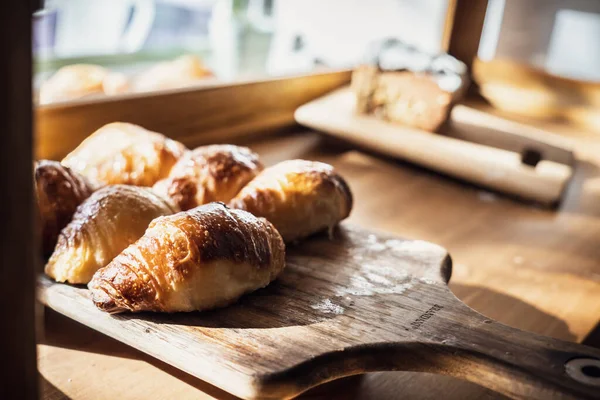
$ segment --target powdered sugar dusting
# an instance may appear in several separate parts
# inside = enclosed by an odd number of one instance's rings
[[[360,272],[350,278],[349,286],[339,288],[336,292],[336,296],[345,296],[349,294],[357,296],[370,296],[376,294],[392,294],[390,293],[400,294],[404,292],[412,286],[410,279],[406,270],[389,267],[385,267],[369,264],[361,265]]]
[[[378,241],[378,239],[375,235],[371,234],[369,234],[367,238],[367,250],[371,251],[376,252],[384,251],[387,248],[385,244]]]
[[[315,309],[327,314],[335,314],[339,315],[344,313],[344,308],[334,303],[329,299],[326,299],[318,303],[311,305],[311,308]]]
[[[346,285],[337,289],[336,294],[339,297],[350,295],[359,296],[371,296],[377,294],[402,294],[417,284],[422,283],[429,285],[442,284],[439,269],[425,267],[430,260],[432,264],[438,262],[446,256],[446,251],[441,247],[425,241],[416,240],[412,241],[395,239],[381,240],[375,235],[369,234],[363,244],[351,250],[350,257],[355,261],[359,268]],[[417,265],[425,264],[418,272],[418,279],[408,272]],[[375,253],[385,252],[391,256],[386,256]],[[379,261],[373,262],[374,259]]]

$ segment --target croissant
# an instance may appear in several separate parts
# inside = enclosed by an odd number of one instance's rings
[[[141,186],[151,186],[157,181],[166,177],[173,166],[186,150],[185,146],[178,142],[167,138],[161,134],[147,130],[134,124],[116,122],[105,125],[92,134],[62,160],[63,164],[85,176],[93,182],[104,184],[127,184]]]
[[[202,79],[205,79],[213,75],[211,71],[205,67],[200,59],[193,55],[183,55],[173,60],[162,62],[157,64],[143,72],[133,79],[132,90],[138,92],[176,88],[183,87]]]
[[[114,185],[102,188],[95,192],[78,207],[71,221],[60,233],[55,250],[45,267],[46,274],[59,282],[80,283],[87,283],[98,269],[106,265],[123,250],[142,236],[147,227],[154,218],[176,212],[175,208],[149,188],[120,185]]]
[[[121,74],[113,73],[102,67],[97,65],[83,64],[75,64],[60,68],[52,77],[41,84],[39,96],[39,103],[43,104],[80,98],[92,95],[111,94],[121,93],[127,90],[126,78]]]
[[[109,265],[97,271],[88,286],[92,293],[95,305],[102,310],[112,313],[127,311],[147,311],[170,312],[204,310],[225,306],[232,303],[244,294],[265,286],[275,279],[285,266],[285,247],[281,237],[272,224],[262,218],[255,217],[245,211],[228,209],[223,203],[211,203],[190,210],[154,220],[143,237],[120,254]]]
[[[250,181],[263,169],[257,155],[248,148],[231,145],[211,145],[197,148],[183,156],[175,165],[167,178],[156,183],[153,188],[161,195],[171,198],[176,205],[182,210],[187,210],[203,204],[215,201],[228,202]]]
[[[36,197],[39,213],[39,225],[41,232],[42,247],[43,255],[47,258],[52,252],[60,232],[70,221],[78,205],[91,195],[94,188],[84,177],[55,161],[41,160],[35,163],[34,174]]]
[[[288,160],[266,169],[247,185],[238,194],[230,203],[231,207],[248,211],[256,216],[264,217],[272,223],[280,233],[286,242],[290,242],[300,239],[327,228],[331,228],[349,215],[352,207],[352,194],[345,180],[334,171],[333,167],[325,163],[302,160]]]

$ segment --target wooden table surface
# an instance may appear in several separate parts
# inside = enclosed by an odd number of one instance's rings
[[[575,175],[559,208],[550,210],[513,200],[408,164],[356,151],[313,132],[301,131],[248,143],[269,165],[283,159],[304,158],[324,161],[332,164],[347,178],[355,196],[355,207],[350,218],[352,222],[369,228],[392,232],[400,236],[431,241],[446,247],[452,256],[454,265],[450,287],[459,298],[479,312],[514,327],[574,342],[582,342],[597,326],[600,313],[600,134],[573,131],[567,127],[552,125],[553,131],[566,134],[574,138],[579,161]],[[144,399],[232,399],[231,395],[47,309],[44,316],[44,334],[39,338],[38,355],[43,395],[47,399]],[[340,380],[309,391],[302,398],[343,399],[439,398],[458,399],[500,398],[498,394],[469,383],[443,376],[404,372],[383,372]]]

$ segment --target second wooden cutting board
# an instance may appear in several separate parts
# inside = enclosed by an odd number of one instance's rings
[[[445,374],[472,381],[512,397],[541,399],[564,398],[596,398],[600,390],[600,350],[523,332],[500,324],[473,311],[456,298],[447,287],[451,272],[451,259],[443,248],[427,242],[405,240],[343,224],[331,239],[322,234],[288,249],[287,266],[280,278],[264,289],[243,297],[238,303],[224,309],[200,313],[154,314],[149,313],[110,315],[95,309],[86,288],[55,283],[44,277],[40,279],[39,296],[46,305],[70,317],[242,398],[255,399],[289,398],[313,386],[339,377],[371,371],[392,370],[411,370]]]
[[[360,147],[393,157],[397,157],[448,175],[517,197],[553,206],[559,202],[573,173],[573,154],[565,140],[547,132],[501,118],[461,105],[455,106],[442,135],[388,122],[370,115],[358,115],[355,111],[355,96],[349,88],[341,88],[296,109],[295,118],[298,123],[350,142]]]

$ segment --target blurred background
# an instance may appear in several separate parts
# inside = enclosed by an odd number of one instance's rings
[[[323,68],[351,68],[360,62],[369,43],[383,37],[397,37],[425,52],[434,53],[447,50],[451,16],[454,0],[337,0],[321,1],[311,0],[45,0],[44,9],[34,15],[35,85],[63,66],[78,63],[97,64],[119,72],[134,74],[158,62],[186,54],[197,55],[219,80],[227,81],[304,73]],[[481,94],[500,110],[537,118],[565,118],[600,129],[600,117],[587,109],[600,107],[600,2],[588,0],[489,0],[479,47],[472,71]]]
[[[230,79],[249,74],[265,74],[274,75],[306,72],[321,64],[335,68],[351,67],[360,59],[368,43],[378,38],[390,36],[398,37],[425,51],[437,52],[443,49],[443,36],[448,0],[332,0],[326,1],[308,0],[46,0],[44,9],[34,16],[34,48],[37,72],[49,72],[69,63],[86,62],[123,68],[191,53],[202,56],[220,78]],[[479,54],[480,60],[509,59],[540,68],[557,75],[578,79],[600,80],[600,2],[587,0],[489,0]]]
[[[234,79],[242,76],[271,75],[308,72],[318,65],[336,68],[350,67],[359,60],[369,42],[380,37],[399,36],[428,51],[440,51],[447,0],[424,1],[414,0],[376,0],[368,3],[358,0],[332,0],[325,2],[314,0],[90,0],[84,2],[75,0],[47,0],[43,11],[36,13],[34,27],[34,48],[37,72],[48,73],[64,65],[83,62],[130,70],[148,63],[171,58],[183,54],[200,55],[220,79]]]

